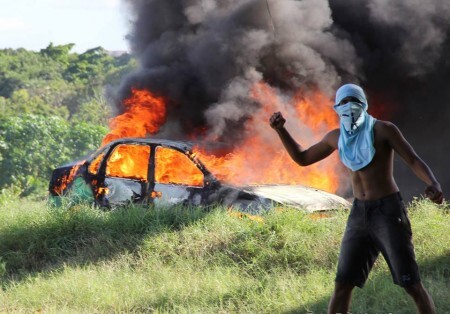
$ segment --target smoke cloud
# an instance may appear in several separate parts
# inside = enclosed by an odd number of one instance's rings
[[[450,120],[450,92],[448,85],[450,78],[450,21],[448,17],[450,13],[450,2],[443,0],[410,1],[406,2],[379,0],[337,0],[330,2],[335,32],[352,43],[361,65],[359,74],[360,82],[368,92],[371,105],[369,109],[376,118],[390,120],[397,124],[407,139],[431,168],[440,182],[447,197],[450,193],[450,175],[448,171],[448,160],[450,160],[450,135],[445,126]],[[423,192],[423,185],[400,160],[396,160],[396,180],[408,200]]]
[[[228,132],[233,126],[241,124],[253,114],[259,107],[249,95],[250,88],[256,83],[263,80],[287,92],[317,88],[331,96],[341,79],[338,73],[343,70],[356,74],[357,58],[351,43],[334,35],[331,31],[332,24],[331,11],[327,2],[312,0],[299,1],[285,0],[270,1],[252,0],[219,1],[205,0],[173,0],[134,1],[128,0],[133,19],[133,28],[129,37],[133,52],[140,61],[141,68],[125,80],[119,98],[127,97],[130,87],[146,88],[154,92],[170,96],[171,104],[169,110],[171,130],[178,130],[172,137],[181,137],[196,128],[207,129],[210,136],[225,141],[238,141],[236,132]]]
[[[365,88],[369,99],[369,112],[379,119],[388,119],[397,124],[418,152],[434,171],[448,196],[450,189],[450,176],[446,170],[450,147],[444,125],[450,119],[450,89],[445,87],[450,78],[450,19],[450,2],[446,0],[415,0],[406,2],[382,0],[196,0],[123,0],[130,10],[132,26],[129,36],[133,54],[139,59],[140,69],[124,79],[117,96],[117,111],[121,112],[121,100],[129,96],[131,87],[144,88],[169,97],[168,122],[161,131],[165,137],[181,139],[193,133],[203,132],[204,136],[227,142],[239,142],[242,133],[229,131],[246,122],[261,106],[249,96],[249,91],[254,84],[262,80],[287,95],[318,90],[332,98],[337,87],[346,82],[357,82]],[[420,192],[421,184],[413,179],[403,164],[398,162],[397,180],[407,198]]]

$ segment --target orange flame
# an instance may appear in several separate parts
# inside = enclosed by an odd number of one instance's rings
[[[171,183],[191,185],[192,186],[203,186],[203,174],[192,162],[187,156],[177,151],[162,147],[157,148],[155,161],[156,165],[155,172],[155,182],[169,184]]]
[[[338,168],[338,159],[336,154],[326,160],[307,167],[301,167],[294,163],[286,152],[276,134],[270,127],[268,121],[271,114],[277,111],[281,111],[287,119],[287,127],[292,135],[305,147],[318,141],[328,131],[338,126],[338,118],[332,108],[332,104],[329,98],[319,92],[304,95],[299,93],[288,99],[266,84],[262,82],[255,85],[250,92],[250,96],[261,104],[261,108],[257,111],[241,130],[235,130],[244,134],[245,140],[241,143],[230,153],[224,156],[216,156],[199,147],[194,148],[197,156],[218,179],[234,184],[257,184],[276,183],[299,184],[311,186],[335,193],[339,187]],[[103,144],[115,139],[125,137],[144,137],[149,134],[156,134],[166,119],[166,106],[164,100],[147,91],[133,89],[131,97],[125,100],[126,109],[125,113],[113,119],[110,125],[112,132],[105,137]],[[157,156],[156,162],[160,164],[156,169],[155,178],[158,183],[186,183],[192,185],[203,185],[203,177],[198,169],[187,171],[189,162],[185,163],[172,155],[172,151],[168,149],[161,149]],[[128,156],[121,151],[122,160],[130,159],[134,152],[129,152]],[[141,172],[133,166],[136,173]],[[173,166],[176,159],[177,166]]]
[[[106,187],[99,187],[97,191],[97,197],[104,195],[108,195],[109,193],[109,189]]]
[[[142,145],[127,145],[123,144],[116,147],[110,157],[106,169],[106,175],[120,177],[137,179],[146,182],[147,180],[148,167],[150,152],[150,147]]]
[[[126,137],[145,137],[149,134],[153,134],[157,133],[166,120],[166,105],[164,99],[155,95],[148,91],[142,90],[132,89],[132,93],[131,97],[124,100],[125,112],[122,114],[110,120],[110,133],[103,139],[102,146],[114,140]]]
[[[62,195],[64,190],[66,190],[70,183],[72,183],[79,169],[84,163],[84,161],[81,161],[72,168],[68,174],[57,180],[57,181],[53,189],[54,192],[59,195]]]
[[[250,135],[239,147],[232,152],[222,157],[216,157],[208,154],[200,148],[197,147],[199,158],[220,180],[236,184],[258,184],[273,183],[300,184],[314,187],[335,193],[340,185],[337,170],[338,160],[336,156],[332,156],[326,161],[320,162],[307,167],[300,167],[291,160],[274,131],[270,129],[268,122],[270,116],[273,112],[282,111],[289,123],[287,127],[295,138],[306,147],[321,139],[325,133],[338,125],[338,118],[332,108],[331,101],[319,92],[303,97],[299,94],[295,95],[289,102],[285,102],[277,93],[275,89],[264,83],[257,83],[251,91],[251,96],[262,105],[261,109],[256,113],[246,126],[245,132]]]
[[[101,161],[103,160],[104,154],[103,152],[102,154],[98,155],[96,159],[92,161],[88,168],[88,171],[92,174],[96,174],[98,171],[100,167]]]

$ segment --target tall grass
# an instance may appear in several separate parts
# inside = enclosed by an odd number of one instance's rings
[[[309,215],[288,208],[265,215],[262,222],[230,216],[223,208],[217,207],[206,211],[199,208],[175,208],[159,210],[133,206],[110,212],[106,212],[87,206],[57,209],[47,208],[44,201],[14,200],[0,204],[0,312],[89,313],[134,312],[168,313],[324,313],[332,290],[339,247],[347,216],[346,212],[337,213],[326,219],[316,219]],[[450,313],[450,218],[447,209],[422,200],[414,202],[409,209],[413,227],[415,247],[423,281],[433,296],[439,313]],[[356,313],[414,313],[414,305],[404,291],[393,284],[385,262],[380,257],[364,289],[355,290],[352,311]]]

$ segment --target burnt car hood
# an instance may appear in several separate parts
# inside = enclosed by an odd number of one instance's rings
[[[294,207],[309,212],[322,211],[336,209],[348,208],[352,205],[348,201],[334,194],[317,189],[300,185],[280,185],[255,185],[243,187],[243,190],[249,193],[268,199],[285,206]]]

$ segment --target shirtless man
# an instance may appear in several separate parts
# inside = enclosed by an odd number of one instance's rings
[[[393,176],[393,160],[395,151],[411,169],[427,186],[424,194],[433,201],[440,204],[444,200],[441,187],[428,166],[419,157],[394,124],[386,121],[376,120],[367,113],[368,104],[363,89],[355,84],[346,84],[337,90],[334,108],[340,118],[340,128],[331,131],[319,142],[306,149],[294,140],[284,126],[286,120],[279,111],[270,117],[270,125],[278,134],[290,157],[299,165],[306,166],[322,160],[338,149],[341,160],[349,170],[355,199],[348,220],[341,246],[334,291],[329,304],[328,313],[347,313],[350,305],[352,291],[355,286],[362,288],[380,251],[388,264],[395,284],[400,285],[413,298],[420,313],[436,313],[433,300],[421,283],[413,249],[411,228],[405,207]]]

